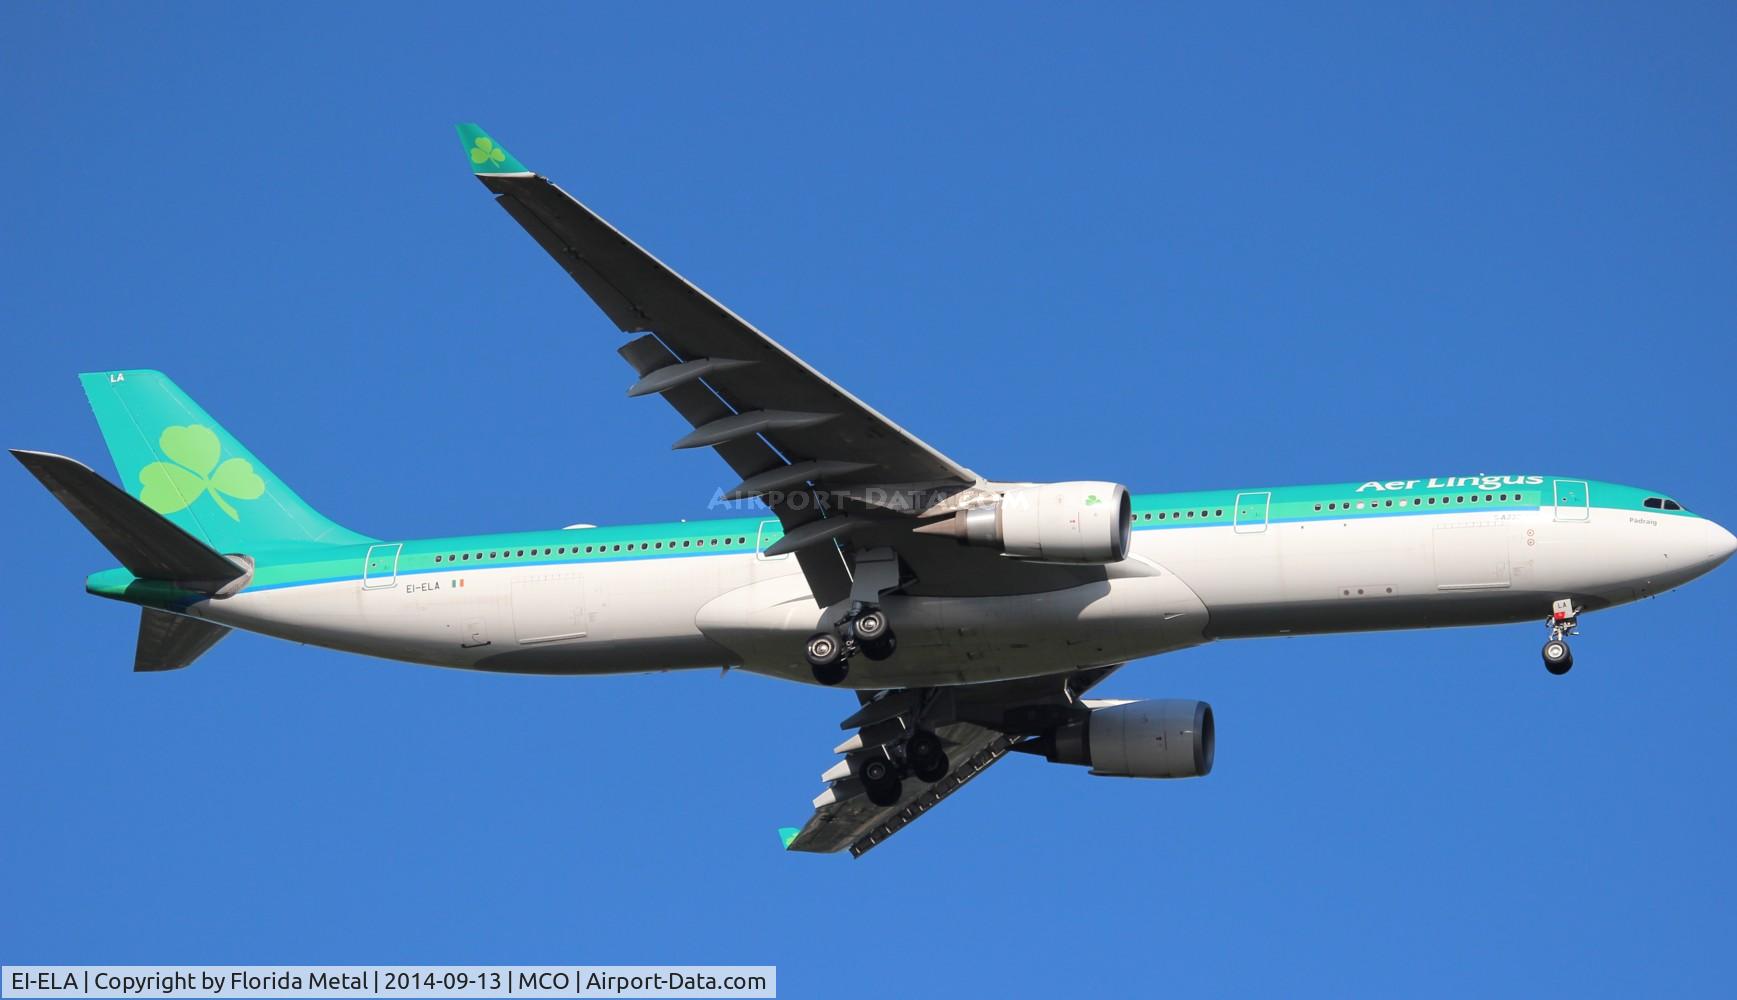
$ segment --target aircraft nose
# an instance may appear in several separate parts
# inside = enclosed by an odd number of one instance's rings
[[[1716,523],[1709,520],[1707,524],[1711,535],[1709,556],[1711,564],[1716,566],[1729,558],[1737,549],[1737,536],[1733,535],[1731,531]]]

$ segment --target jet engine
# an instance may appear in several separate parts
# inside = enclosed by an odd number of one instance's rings
[[[1102,564],[1121,561],[1127,556],[1131,531],[1131,499],[1127,488],[1115,483],[1082,481],[1024,486],[1007,489],[995,502],[958,511],[951,518],[919,527],[917,532],[955,537],[964,544],[997,549],[1009,556],[1053,563]]]
[[[1214,717],[1208,703],[1186,700],[1146,700],[1142,701],[1085,701],[1090,713],[1084,718],[1053,730],[1015,748],[1044,755],[1049,761],[1089,766],[1096,775],[1151,778],[1178,778],[1204,776],[1212,770],[1215,747]]]

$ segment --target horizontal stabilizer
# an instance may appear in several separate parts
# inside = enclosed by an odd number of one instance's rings
[[[251,568],[212,549],[140,501],[75,460],[55,454],[13,449],[12,454],[68,509],[125,568],[141,579],[169,582],[188,590],[214,595],[240,589],[234,585],[251,577]]]
[[[178,669],[188,666],[231,631],[230,627],[144,607],[141,617],[134,667],[135,672],[152,672]]]

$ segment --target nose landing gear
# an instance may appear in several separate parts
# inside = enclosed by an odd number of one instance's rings
[[[1550,636],[1542,650],[1542,657],[1547,670],[1554,675],[1564,675],[1572,668],[1574,661],[1571,650],[1564,636],[1577,635],[1577,616],[1581,608],[1576,607],[1572,599],[1562,599],[1554,602],[1552,614],[1548,622]]]
[[[886,660],[896,650],[896,639],[885,614],[876,606],[855,601],[844,619],[835,624],[833,631],[817,632],[808,638],[805,654],[817,682],[830,686],[842,682],[848,674],[850,658],[859,652],[872,661]]]

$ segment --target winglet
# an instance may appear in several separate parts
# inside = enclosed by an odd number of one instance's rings
[[[779,829],[779,835],[784,849],[788,850],[790,845],[800,832],[798,827],[783,827]]]
[[[470,159],[474,173],[481,175],[531,173],[522,164],[489,136],[481,127],[474,123],[461,123],[455,126]]]

